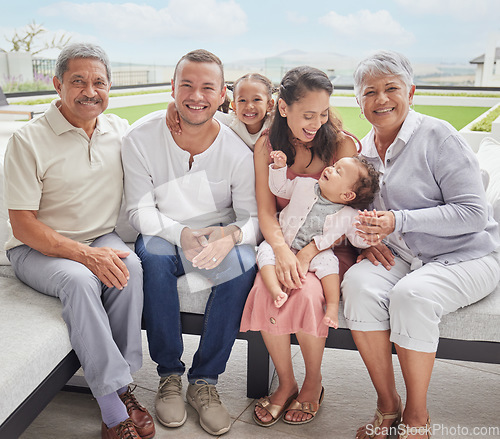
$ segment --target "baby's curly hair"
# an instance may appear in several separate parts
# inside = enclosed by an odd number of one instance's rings
[[[352,190],[356,195],[355,199],[348,204],[352,207],[361,210],[367,208],[373,202],[375,195],[379,189],[379,172],[369,163],[364,159],[354,155],[353,158],[359,161],[359,164],[365,172],[361,171],[359,179]]]

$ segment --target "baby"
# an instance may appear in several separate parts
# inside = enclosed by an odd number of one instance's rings
[[[364,209],[372,202],[375,194],[379,187],[379,175],[372,166],[358,157],[342,158],[332,166],[326,167],[318,181],[313,178],[299,177],[292,180],[287,179],[286,155],[281,151],[271,151],[271,157],[274,162],[270,165],[269,176],[270,191],[276,196],[290,200],[289,204],[280,212],[279,221],[286,242],[296,253],[313,241],[320,252],[310,262],[309,271],[314,272],[322,283],[326,301],[326,310],[323,322],[333,328],[338,328],[338,313],[340,294],[339,268],[338,260],[330,247],[345,235],[354,246],[361,248],[370,247],[363,239],[356,235],[355,218],[358,214],[357,209]],[[274,305],[279,308],[287,301],[288,295],[282,288],[275,271],[275,257],[271,246],[265,241],[259,246],[257,260],[263,280],[274,301]]]

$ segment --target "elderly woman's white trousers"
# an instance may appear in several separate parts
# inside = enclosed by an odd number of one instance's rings
[[[342,284],[345,317],[349,328],[358,331],[379,331],[390,330],[390,340],[402,348],[424,352],[436,352],[439,339],[439,324],[443,315],[478,301],[493,291],[500,281],[500,253],[494,252],[484,257],[451,265],[444,265],[440,263],[428,263],[413,271],[408,263],[396,256],[394,265],[389,271],[380,264],[376,266],[366,259],[351,267],[345,275]]]

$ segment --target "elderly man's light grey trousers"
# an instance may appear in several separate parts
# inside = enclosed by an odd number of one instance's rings
[[[8,250],[8,255],[17,276],[23,282],[39,292],[59,298],[63,304],[62,316],[68,328],[71,344],[77,355],[84,371],[85,378],[94,396],[99,397],[112,393],[132,382],[131,374],[138,370],[142,364],[141,318],[143,305],[142,268],[139,258],[132,252],[123,260],[129,270],[130,278],[126,287],[122,290],[106,287],[85,265],[66,259],[46,256],[25,245]],[[96,247],[108,247],[130,251],[115,232],[98,237],[90,246]]]

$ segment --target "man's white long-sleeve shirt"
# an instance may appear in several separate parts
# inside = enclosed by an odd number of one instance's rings
[[[255,177],[252,153],[236,134],[222,124],[215,140],[205,151],[194,156],[190,167],[190,153],[180,148],[175,142],[166,125],[166,110],[161,110],[147,115],[134,123],[124,138],[122,149],[122,155],[127,212],[132,226],[142,234],[159,236],[176,245],[180,245],[180,236],[183,228],[187,227],[195,229],[220,224],[233,224],[239,227],[243,233],[241,243],[256,245],[259,235],[255,194]]]

